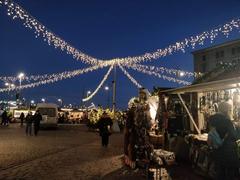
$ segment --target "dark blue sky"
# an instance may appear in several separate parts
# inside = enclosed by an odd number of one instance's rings
[[[52,0],[40,0],[36,1],[28,0],[15,0],[24,8],[47,27],[71,44],[86,53],[97,58],[108,59],[116,57],[133,56],[153,51],[159,48],[163,48],[172,43],[213,28],[234,18],[239,18],[240,0],[203,0],[199,1],[187,0],[123,0],[119,1],[91,0],[70,0],[66,1]],[[59,72],[69,70],[86,67],[87,66],[75,60],[64,52],[47,45],[42,39],[36,39],[32,31],[26,28],[18,21],[13,21],[10,17],[6,15],[6,7],[0,7],[0,58],[1,62],[0,71],[0,76],[11,75],[16,75],[20,70],[28,74],[39,74]],[[62,98],[65,103],[79,104],[83,95],[83,91],[94,90],[102,79],[107,70],[107,68],[101,70],[86,74],[70,79],[32,89],[24,90],[23,94],[28,99],[40,100],[43,96],[49,101],[53,101],[57,98]],[[192,57],[191,53],[192,49],[187,49],[185,54],[180,52],[148,64],[173,68],[177,68],[192,71],[193,67]],[[137,95],[137,90],[133,84],[118,69],[117,96],[117,106],[120,108],[126,107],[129,98]],[[153,86],[170,87],[175,87],[179,85],[156,78],[133,71],[129,71],[141,85],[151,90]],[[103,89],[91,100],[96,104],[102,104],[106,106],[107,96]],[[239,33],[234,33],[227,39],[222,37],[215,41],[215,44],[233,39],[239,38]],[[111,85],[112,77],[106,82]],[[202,47],[197,47],[197,49],[209,46],[209,43]],[[8,94],[1,94],[2,99]]]

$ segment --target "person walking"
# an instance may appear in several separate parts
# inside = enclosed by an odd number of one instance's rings
[[[33,118],[32,113],[33,112],[29,111],[26,117],[26,135],[30,135],[31,137],[32,133],[32,126]]]
[[[1,124],[6,126],[8,123],[8,117],[6,109],[2,114],[2,123]]]
[[[20,118],[20,124],[21,122],[20,126],[23,127],[23,124],[25,116],[23,112],[20,114],[19,120]]]
[[[99,128],[99,132],[102,139],[102,145],[103,147],[107,147],[109,143],[109,137],[111,134],[110,130],[112,125],[113,125],[112,119],[110,118],[106,112],[104,112],[102,116],[99,120],[97,124],[98,128]]]
[[[42,117],[39,111],[37,110],[34,115],[33,117],[34,125],[34,135],[37,136],[38,134],[38,132],[40,128],[40,122],[42,119]]]

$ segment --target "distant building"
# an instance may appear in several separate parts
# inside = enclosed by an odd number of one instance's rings
[[[228,63],[239,64],[240,62],[240,39],[236,40],[235,40],[224,43],[218,45],[203,49],[192,52],[194,60],[194,71],[197,72],[205,73],[209,72],[213,70],[219,65],[223,63]]]

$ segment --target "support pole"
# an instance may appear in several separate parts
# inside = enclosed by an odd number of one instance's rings
[[[186,105],[180,94],[179,93],[177,94],[185,109],[190,119],[194,126],[197,131],[198,134],[202,134],[201,133],[194,120]]]
[[[116,63],[114,66],[114,73],[113,88],[113,108],[112,106],[113,110],[114,118],[115,120],[116,105]]]
[[[116,69],[116,63],[114,66],[114,73],[113,88],[113,124],[112,128],[113,132],[120,132],[120,130],[117,119],[116,118],[116,79],[117,79],[116,75],[117,77],[116,72],[117,74]]]

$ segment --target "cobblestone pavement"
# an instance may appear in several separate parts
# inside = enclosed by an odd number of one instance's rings
[[[11,125],[10,127],[0,127],[0,179],[32,179],[40,180],[49,179],[53,180],[66,179],[125,179],[146,179],[144,172],[139,170],[131,171],[123,166],[121,159],[123,150],[123,139],[122,134],[113,134],[110,138],[110,144],[108,148],[101,147],[100,142],[100,138],[96,132],[88,132],[84,126],[75,126],[78,128],[70,127],[61,127],[57,130],[44,130],[40,132],[38,137],[30,136],[26,136],[24,133],[24,128],[21,128],[15,125]]]

